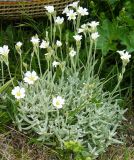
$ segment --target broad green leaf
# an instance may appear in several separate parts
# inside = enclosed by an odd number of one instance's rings
[[[121,34],[120,38],[121,44],[126,46],[126,50],[130,52],[133,52],[134,50],[134,31],[132,31],[127,33]]]
[[[104,56],[108,54],[107,53],[111,50],[113,51],[117,49],[116,48],[117,43],[114,42],[117,41],[119,37],[119,30],[118,26],[114,21],[113,23],[111,22],[107,19],[106,19],[102,22],[102,26],[99,28],[99,32],[100,36],[97,43],[97,48],[102,50],[102,53]]]

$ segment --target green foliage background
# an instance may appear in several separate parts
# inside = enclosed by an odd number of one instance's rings
[[[90,11],[89,17],[85,21],[95,20],[100,22],[100,26],[99,31],[100,35],[101,35],[98,41],[98,52],[99,54],[99,50],[103,55],[104,59],[103,68],[101,74],[102,77],[110,76],[115,74],[119,69],[121,65],[116,66],[119,57],[118,53],[115,52],[118,50],[124,50],[124,49],[131,53],[132,56],[130,64],[127,66],[127,70],[125,74],[124,81],[122,82],[121,89],[124,89],[123,94],[123,98],[124,96],[126,97],[128,101],[132,103],[133,96],[132,96],[134,91],[133,88],[134,84],[134,80],[132,75],[134,74],[134,44],[134,19],[133,21],[134,13],[134,6],[133,8],[134,3],[133,0],[91,0],[85,1],[81,0],[82,4],[89,8],[89,13]],[[114,78],[107,84],[106,89],[111,89],[114,83],[116,83],[116,79]],[[115,67],[113,69],[112,66],[114,63]]]

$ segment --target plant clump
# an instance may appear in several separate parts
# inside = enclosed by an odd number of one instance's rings
[[[30,56],[30,63],[27,68],[25,73],[23,69],[22,54],[23,56],[22,42],[18,42],[15,47],[20,56],[21,64],[20,70],[23,81],[18,83],[20,84],[12,90],[12,100],[16,106],[15,121],[20,131],[28,131],[35,132],[38,136],[38,140],[55,147],[60,147],[61,150],[65,149],[72,153],[73,159],[89,159],[98,157],[98,155],[104,152],[108,146],[114,143],[122,143],[116,139],[117,129],[120,125],[123,118],[124,110],[120,108],[119,101],[115,96],[118,89],[130,57],[129,53],[124,51],[117,51],[120,53],[123,64],[121,73],[118,74],[118,81],[112,92],[103,91],[104,80],[100,80],[98,75],[101,64],[97,72],[95,68],[97,61],[96,55],[97,45],[97,41],[100,36],[97,30],[98,22],[94,21],[81,25],[80,22],[81,18],[89,14],[87,9],[79,6],[79,2],[74,2],[66,7],[62,13],[67,15],[67,19],[72,25],[72,32],[75,33],[71,37],[72,41],[69,42],[70,35],[66,34],[66,37],[62,37],[64,18],[57,16],[53,6],[45,6],[50,23],[50,34],[46,30],[46,36],[41,40],[37,34],[30,39],[33,46],[32,54]],[[39,70],[39,77],[32,67],[33,58],[36,57],[37,63]],[[8,58],[5,59],[7,60],[1,59],[2,67],[4,61],[7,65],[10,73]],[[42,65],[40,57],[42,53],[44,53],[45,61]],[[4,56],[3,52],[4,48],[0,48],[1,58]],[[48,66],[44,73],[43,68],[42,70],[44,64]],[[80,55],[85,55],[83,60]],[[85,48],[83,53],[83,47]],[[58,32],[58,37],[56,34]]]

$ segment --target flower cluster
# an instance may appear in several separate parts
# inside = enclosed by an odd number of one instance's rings
[[[132,55],[128,54],[130,53],[124,50],[120,51],[116,51],[120,54],[120,57],[122,60],[124,66],[125,66],[129,63],[131,56]]]
[[[60,62],[54,61],[53,61],[52,65],[53,67],[57,67],[59,64],[60,66]]]
[[[78,33],[83,33],[85,34],[83,35],[90,34],[91,40],[96,41],[98,39],[99,35],[99,33],[97,31],[97,27],[99,24],[99,22],[93,21],[92,20],[89,24],[89,22],[85,24],[82,24],[80,28],[78,29]]]
[[[88,22],[88,26],[90,26],[92,31],[96,31],[97,27],[99,24],[99,22],[93,21],[89,23]]]
[[[82,37],[82,35],[77,35],[73,36],[76,41],[81,41]]]
[[[58,40],[56,42],[57,47],[61,47],[62,46],[62,42]]]
[[[19,42],[16,43],[16,47],[21,48],[21,47],[23,44],[23,43],[19,41]]]
[[[28,85],[34,84],[35,81],[39,79],[39,78],[36,73],[35,71],[29,72],[31,71],[27,71],[24,75],[24,79],[23,79],[25,83],[30,84]],[[21,87],[17,86],[18,87],[14,87],[14,88],[11,93],[13,94],[11,95],[14,95],[16,99],[21,99],[25,97],[25,89]]]
[[[58,25],[60,25],[64,22],[64,18],[62,17],[58,17],[60,16],[56,17],[55,23]]]
[[[0,55],[7,56],[8,56],[9,50],[8,46],[6,45],[2,46],[4,47],[0,47]]]
[[[22,54],[21,45],[22,47],[23,43],[19,41],[19,42],[16,43],[15,47],[17,51],[20,55]]]
[[[79,5],[79,1],[75,2],[74,2],[66,7],[63,11],[63,14],[67,14],[65,15],[67,16],[69,21],[74,20],[76,20],[77,16],[79,17],[80,16],[85,16],[89,14],[87,9],[80,6]]]
[[[9,49],[7,45],[2,46],[4,47],[0,47],[0,60],[5,62],[5,64],[8,64],[8,55],[10,50]]]
[[[24,75],[24,82],[30,85],[33,85],[39,78],[36,73],[35,71],[29,72],[31,71],[27,71]],[[25,88],[18,86],[14,87],[14,88],[11,93],[17,100],[23,99],[25,96]],[[58,97],[53,98],[52,102],[53,106],[54,106],[58,109],[62,108],[64,104],[65,100],[60,96],[56,96]],[[57,67],[55,66],[59,65],[59,62],[54,61],[53,64],[53,66]]]
[[[39,47],[44,49],[49,47],[49,42],[44,40],[43,39],[40,45],[41,46]]]
[[[46,9],[48,13],[53,14],[55,12],[54,7],[55,6],[45,6],[44,8]]]
[[[71,48],[69,53],[70,57],[74,57],[76,54],[76,50],[75,52],[74,48]]]
[[[82,24],[80,28],[77,28],[77,31],[73,37],[76,42],[77,47],[77,51],[72,47],[69,48],[69,56],[73,58],[73,57],[77,55],[78,57],[79,48],[80,50],[81,41],[83,37],[81,34],[83,33],[85,37],[90,35],[90,40],[96,42],[96,41],[99,36],[98,32],[97,31],[97,27],[99,24],[99,22],[93,21],[92,21],[85,24]],[[57,54],[55,53],[55,49],[57,50],[57,48],[62,47],[62,42],[59,40],[55,40],[55,45],[52,46],[51,47],[51,43],[49,39],[48,32],[46,32],[46,38],[41,40],[39,38],[37,34],[36,35],[32,37],[30,41],[32,42],[34,49],[39,47],[39,48],[43,49],[47,49],[47,53],[45,53],[46,58],[49,59],[47,58],[51,59],[51,56]],[[82,16],[88,15],[89,14],[86,8],[79,6],[79,1],[77,1],[70,4],[63,10],[63,14],[66,14],[68,20],[74,20],[78,19]],[[24,82],[30,85],[33,85],[39,78],[36,73],[35,71],[27,71],[24,75]],[[49,15],[51,15],[55,16],[54,21],[55,24],[60,26],[61,25],[63,24],[64,20],[64,18],[59,16],[57,18],[56,16],[56,12],[53,6],[45,6],[45,8]],[[124,51],[117,51],[120,55],[124,65],[126,65],[131,57],[131,55],[129,55],[127,51],[123,50]],[[23,92],[21,96],[21,87],[19,91],[19,89],[15,87],[13,92],[11,93],[18,99],[24,98],[25,95],[24,92]],[[3,47],[0,47],[0,55],[5,56],[3,57],[8,57],[8,55],[9,51],[8,46],[4,45]],[[52,67],[55,67],[60,66],[61,68],[64,66],[63,63],[58,61],[54,59],[52,63],[51,61]],[[22,42],[17,42],[15,46],[16,49],[21,56],[21,50]],[[56,97],[58,98],[54,98],[53,101],[54,106],[59,103],[58,102],[58,100],[61,100],[61,97]],[[37,53],[39,59],[39,52],[38,54]],[[60,108],[61,106],[58,107],[58,104],[57,107],[58,108]],[[74,66],[74,62],[72,60],[73,64]],[[39,61],[39,65],[40,67],[40,63]],[[54,48],[52,47],[55,46],[55,48]],[[23,89],[22,91],[24,91],[24,88]],[[34,51],[37,52],[37,50]],[[63,104],[65,103],[60,103]]]
[[[39,40],[38,35],[36,35],[32,37],[30,41],[31,41],[34,47],[37,46],[38,46],[42,49],[50,49],[51,47],[50,46],[50,42],[46,40],[42,40],[42,41],[39,46],[40,38]],[[58,40],[56,42],[56,46],[59,47],[63,46],[62,45],[62,42]]]
[[[40,39],[39,39],[37,34],[31,38],[31,41],[34,46],[38,46],[40,41]]]

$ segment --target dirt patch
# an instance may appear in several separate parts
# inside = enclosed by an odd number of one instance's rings
[[[56,152],[49,148],[43,145],[30,144],[30,142],[29,137],[26,136],[12,128],[12,130],[10,127],[10,131],[4,134],[0,134],[0,159],[5,160],[57,160]]]

